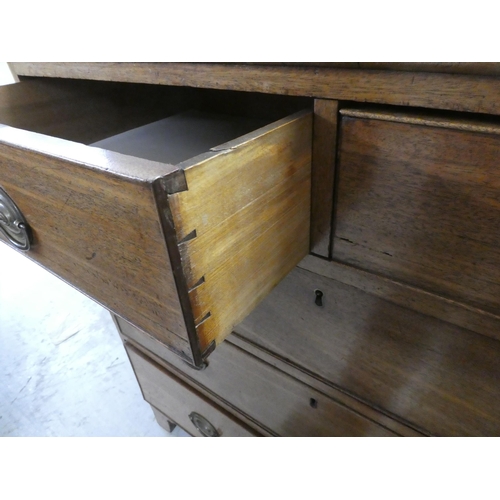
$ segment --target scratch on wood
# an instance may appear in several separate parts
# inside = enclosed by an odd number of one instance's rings
[[[71,192],[70,192],[65,201],[60,211],[60,213],[62,212],[68,203],[70,199],[71,198],[73,193]]]
[[[383,254],[388,256],[393,257],[393,254],[390,253],[385,251],[381,251],[353,241],[346,238],[341,237],[337,237],[338,240],[344,241],[355,246],[360,246],[360,247],[368,249],[368,250]]]

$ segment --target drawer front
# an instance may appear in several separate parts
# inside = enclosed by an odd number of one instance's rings
[[[217,399],[244,414],[259,425],[268,429],[270,434],[286,436],[392,436],[396,434],[337,402],[329,397],[276,368],[262,361],[228,341],[224,342],[212,355],[206,368],[200,372],[190,369],[168,351],[127,323],[118,319],[118,327],[126,337],[141,345],[167,362],[171,369],[177,369],[194,384],[199,384]]]
[[[376,407],[398,416],[416,427],[436,435],[500,436],[500,342],[391,303],[355,288],[297,267],[235,330],[265,349],[283,357]],[[315,304],[315,290],[322,290],[322,307]]]
[[[450,119],[446,121],[411,115],[344,110],[341,122],[341,134],[337,189],[336,226],[333,247],[333,258],[493,312],[500,311],[500,172],[498,159],[500,152],[500,125],[473,123]]]
[[[5,127],[0,130],[0,184],[20,209],[32,231],[32,248],[24,254],[111,310],[121,314],[167,343],[171,342],[181,351],[189,355],[186,328],[151,185],[153,179],[162,168],[155,164],[149,171],[145,165],[136,173],[142,177],[132,175],[139,162],[115,153],[102,154],[100,150],[11,128]],[[167,332],[161,330],[168,323]]]
[[[294,266],[308,252],[312,113],[301,112],[255,130],[256,120],[201,113],[174,115],[160,121],[167,124],[166,133],[159,133],[154,122],[101,141],[94,147],[40,134],[55,121],[31,110],[43,100],[42,115],[65,108],[65,120],[72,124],[86,105],[95,110],[94,87],[87,91],[84,83],[74,92],[71,82],[53,84],[35,81],[0,87],[0,131],[0,184],[20,209],[32,232],[32,245],[26,255],[111,310],[152,335],[193,364],[200,365],[203,359],[231,330]],[[36,133],[7,126],[20,124],[16,116],[25,109],[32,112]],[[180,155],[169,156],[175,148],[164,147],[169,139],[175,147],[183,140],[187,145]],[[99,97],[113,104],[114,86],[108,96],[103,90]],[[81,138],[93,122],[86,116]],[[71,126],[71,138],[78,137],[79,126]],[[32,106],[22,106],[23,94]],[[154,158],[148,158],[148,152],[155,152]],[[99,113],[93,119],[99,123]]]
[[[237,421],[199,394],[194,391],[180,380],[146,357],[132,346],[127,345],[126,349],[137,377],[145,400],[159,410],[175,423],[194,436],[215,437],[252,437],[258,434]]]

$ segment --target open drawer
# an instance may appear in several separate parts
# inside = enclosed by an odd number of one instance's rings
[[[1,195],[0,240],[18,244],[30,239],[29,257],[199,367],[209,353],[308,252],[309,239],[312,114],[307,110],[292,113],[278,121],[191,111],[200,101],[199,96],[174,88],[150,89],[98,82],[39,80],[25,81],[0,88],[0,179]],[[15,225],[24,219],[26,232]]]

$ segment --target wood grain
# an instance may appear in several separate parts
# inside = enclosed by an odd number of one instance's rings
[[[500,303],[500,208],[498,201],[500,190],[500,172],[498,168],[499,135],[361,118],[343,117],[338,178],[338,196],[333,258],[469,305],[498,315]]]
[[[412,311],[322,276],[297,268],[235,329],[238,333],[259,346],[284,358],[375,407],[389,412],[435,435],[455,435],[500,436],[500,402],[498,381],[500,377],[500,343],[492,339]],[[315,288],[323,291],[323,308],[314,304]]]
[[[181,378],[198,390],[202,388],[209,391],[210,398],[217,404],[230,404],[235,415],[242,413],[253,421],[257,428],[262,427],[268,431],[270,435],[289,436],[396,436],[396,432],[386,427],[329,397],[325,394],[266,363],[231,342],[223,342],[211,356],[207,368],[201,372],[189,369],[167,351],[156,345],[163,355],[160,359],[150,352],[145,351],[146,355],[163,366],[172,374]],[[147,348],[153,343],[129,326],[125,331]],[[312,407],[310,399],[315,400]],[[136,375],[141,379],[141,372]]]
[[[276,435],[260,417],[259,407],[264,404],[272,404],[272,399],[263,392],[261,398],[254,401],[256,407],[252,409],[245,400],[246,391],[241,388],[247,385],[251,388],[256,386],[255,378],[256,366],[263,362],[286,374],[350,410],[385,428],[398,435],[405,436],[423,436],[425,431],[415,429],[391,415],[379,411],[325,382],[313,374],[298,368],[274,353],[266,351],[240,335],[233,333],[221,344],[208,360],[209,371],[198,371],[191,368],[156,339],[142,332],[127,322],[112,315],[124,342],[131,342],[161,364],[165,361],[170,370],[175,369],[177,376],[230,412],[237,411],[240,418],[250,425],[258,425],[261,431],[270,435]],[[242,365],[236,364],[231,360],[231,348],[230,343],[246,353]],[[230,384],[233,379],[233,371],[245,378],[243,385],[237,380]],[[270,387],[279,386],[279,381],[271,375]],[[276,411],[272,421],[278,421],[280,412]],[[242,411],[244,407],[249,408],[248,413]]]
[[[189,415],[193,412],[200,414],[212,424],[222,437],[248,437],[260,435],[254,430],[249,428],[225,412],[210,401],[194,391],[179,379],[151,360],[130,344],[126,344],[126,350],[142,390],[145,400],[168,416],[187,432],[195,436],[203,436],[189,419]]]
[[[306,256],[299,264],[300,268],[328,277],[345,284],[349,285],[393,303],[436,318],[500,341],[500,316],[492,314],[414,287],[338,262],[319,259],[312,256]]]
[[[214,340],[219,344],[232,330],[233,326],[254,308],[258,303],[308,252],[309,242],[311,145],[312,119],[310,111],[296,114],[213,150],[209,153],[181,165],[185,172],[188,190],[171,195],[169,199],[183,265],[198,333],[203,350]]]
[[[496,114],[500,114],[500,88],[497,77],[423,72],[397,71],[386,71],[378,69],[358,69],[331,67],[302,67],[274,65],[191,63],[15,63],[14,68],[20,75],[72,78],[129,82],[140,82],[153,84],[210,88],[314,97],[319,98],[454,110]]]
[[[332,219],[334,184],[336,153],[337,129],[338,101],[315,99],[314,104],[313,149],[311,183],[311,239],[310,250],[315,254],[326,257],[330,257],[330,248],[332,225]]]
[[[391,107],[387,109],[374,108],[368,109],[345,108],[340,110],[341,116],[370,119],[402,123],[420,125],[473,132],[500,135],[500,120],[496,117],[482,117],[479,119],[472,117],[467,118],[468,115],[445,112],[439,113],[435,112],[432,114],[427,110],[419,112],[415,110],[411,110],[411,115],[408,109]]]
[[[402,71],[419,72],[431,72],[457,74],[482,75],[500,75],[500,64],[496,62],[487,63],[483,62],[476,63],[470,62],[284,62],[256,62],[244,64],[251,64],[275,66],[289,66],[325,68],[367,69],[372,70]]]
[[[156,177],[177,171],[175,167],[121,155],[8,127],[0,127],[0,182],[22,211],[34,233],[34,246],[26,255],[111,310],[142,328],[190,358],[184,322],[156,209],[156,204],[151,185]]]

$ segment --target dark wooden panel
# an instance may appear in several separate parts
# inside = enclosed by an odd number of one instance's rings
[[[258,308],[237,327],[236,331],[251,341],[376,406],[399,416],[437,435],[500,435],[500,342],[385,301],[352,287],[301,269],[296,269],[264,300]],[[315,306],[315,288],[323,291],[323,307]]]
[[[500,135],[423,125],[349,117],[343,117],[338,172],[338,200],[336,210],[336,229],[333,247],[334,258],[472,305],[497,313],[500,302],[500,172],[498,166]]]
[[[17,204],[33,230],[33,247],[26,255],[97,301],[191,358],[185,325],[157,210],[152,184],[157,177],[177,171],[173,166],[138,159],[85,146],[8,127],[0,127],[0,183]]]
[[[193,98],[192,89],[172,88],[135,84],[120,84],[107,82],[64,80],[35,79],[0,87],[0,123],[14,127],[82,143],[89,144],[173,114],[182,108],[186,109]]]
[[[335,261],[328,261],[311,256],[307,256],[298,264],[302,268],[355,287],[394,303],[437,318],[495,339],[500,340],[500,317],[484,311],[405,284]]]
[[[497,77],[434,73],[417,73],[405,71],[389,71],[365,69],[255,65],[236,64],[188,63],[14,63],[14,70],[20,74],[30,76],[41,76],[149,83],[156,84],[211,88],[292,95],[363,102],[369,102],[496,114],[500,114],[500,88]]]
[[[489,75],[500,75],[500,64],[496,62],[491,62],[487,63],[483,62],[476,63],[472,62],[288,62],[284,63],[268,62],[244,63],[249,64],[277,66],[297,66],[323,68],[370,69],[394,71],[429,72],[447,73],[454,74]],[[15,65],[19,63],[10,63]]]
[[[332,100],[316,99],[314,105],[313,142],[313,157],[311,179],[311,252],[328,258],[331,238],[334,183],[336,151],[338,102]]]

